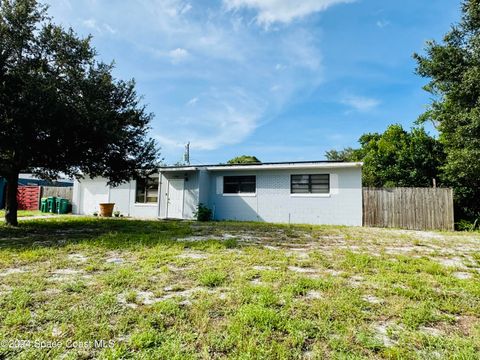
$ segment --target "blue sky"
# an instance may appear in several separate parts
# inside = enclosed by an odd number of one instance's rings
[[[246,154],[257,155],[262,161],[323,160],[326,149],[356,146],[359,136],[366,132],[382,132],[390,123],[400,123],[408,129],[429,103],[429,95],[421,89],[426,81],[414,74],[415,64],[411,53],[422,51],[426,39],[439,39],[459,17],[459,1],[445,0],[226,0],[208,1],[174,0],[52,0],[48,3],[55,22],[72,27],[81,35],[91,34],[100,59],[109,62],[114,59],[116,64],[115,75],[121,79],[136,78],[138,91],[154,115],[151,135],[158,141],[166,162],[171,164],[181,160],[184,143],[191,141],[191,163],[211,163],[224,162],[237,155]]]

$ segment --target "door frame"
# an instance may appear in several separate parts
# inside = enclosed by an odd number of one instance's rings
[[[169,217],[169,209],[170,197],[169,199],[170,191],[170,183],[172,180],[177,181],[181,181],[182,183],[182,191],[181,212],[181,217],[179,218],[171,218],[174,219],[183,219],[184,217],[184,213],[185,183],[185,179],[181,178],[177,178],[179,179],[168,179],[167,184],[166,208],[165,218],[168,219],[172,217]]]

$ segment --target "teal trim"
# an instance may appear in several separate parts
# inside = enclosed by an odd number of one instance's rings
[[[5,205],[6,183],[6,179],[5,181],[3,178],[0,178],[0,209],[4,209]]]

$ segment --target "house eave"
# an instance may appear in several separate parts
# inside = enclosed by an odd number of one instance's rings
[[[163,167],[158,170],[161,172],[187,172],[198,171],[199,169],[199,167],[190,166],[186,166],[184,167]]]
[[[211,171],[230,171],[253,170],[277,170],[312,169],[353,168],[361,168],[363,164],[362,162],[340,162],[336,163],[309,163],[287,164],[265,164],[251,165],[229,166],[209,166],[205,167],[206,170]]]

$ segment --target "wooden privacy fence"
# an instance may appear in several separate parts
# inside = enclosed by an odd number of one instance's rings
[[[38,210],[40,207],[40,201],[42,197],[49,197],[51,196],[64,198],[69,200],[70,204],[72,202],[73,194],[73,187],[61,187],[39,186],[18,186],[17,194],[18,210]]]
[[[50,196],[65,198],[63,199],[68,199],[71,204],[73,197],[73,187],[60,187],[46,186],[42,186],[41,189],[41,197],[52,197]]]
[[[375,227],[388,227],[409,229],[416,230],[454,230],[453,191],[449,188],[363,188],[363,225]]]

